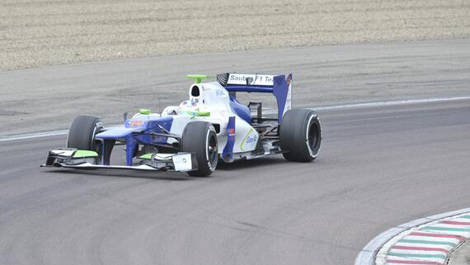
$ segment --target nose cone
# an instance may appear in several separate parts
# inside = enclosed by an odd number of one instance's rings
[[[118,128],[114,128],[100,133],[95,136],[95,138],[99,139],[108,140],[114,140],[123,139],[130,135],[134,132],[139,132],[143,130],[143,128],[130,128],[120,127]]]

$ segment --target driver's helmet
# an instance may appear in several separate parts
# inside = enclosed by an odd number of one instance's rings
[[[199,103],[199,99],[195,98],[191,98],[191,99],[181,102],[178,108],[178,114],[182,115],[197,116],[209,116],[205,113],[209,113],[206,106],[200,102]]]

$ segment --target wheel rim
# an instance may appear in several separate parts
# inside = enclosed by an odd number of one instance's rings
[[[319,128],[317,123],[315,122],[311,122],[309,125],[307,136],[307,143],[309,150],[310,154],[313,156],[315,156],[318,150],[318,146],[320,138],[319,133]]]
[[[209,133],[208,136],[207,155],[209,165],[212,171],[213,170],[214,170],[217,165],[218,155],[217,140],[216,136],[212,133]]]

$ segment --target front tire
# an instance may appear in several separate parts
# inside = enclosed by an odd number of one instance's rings
[[[293,109],[286,112],[282,120],[280,127],[280,143],[284,158],[290,161],[303,162],[308,162],[314,160],[318,155],[320,149],[321,139],[321,128],[318,114],[312,110],[306,109]]]
[[[214,127],[209,123],[201,121],[194,121],[189,123],[188,123],[184,129],[182,136],[182,151],[194,154],[198,169],[193,171],[187,171],[188,175],[202,177],[208,176],[216,169],[218,161],[218,153],[217,136]]]
[[[97,147],[95,143],[95,136],[102,128],[102,124],[99,118],[93,116],[81,115],[74,119],[69,130],[67,141],[67,148],[76,148],[82,150],[86,150],[97,151]]]

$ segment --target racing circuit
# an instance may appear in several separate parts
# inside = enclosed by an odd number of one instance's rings
[[[373,84],[374,88],[409,88],[392,95],[375,95],[359,90],[360,99],[377,103],[344,105],[333,83],[322,80],[323,101],[317,98],[323,129],[323,141],[319,158],[313,163],[286,162],[281,156],[220,166],[210,178],[190,178],[183,174],[94,171],[79,172],[66,170],[40,169],[48,150],[63,145],[66,135],[58,135],[0,142],[0,264],[336,264],[353,264],[356,256],[370,239],[391,227],[425,216],[468,207],[470,202],[468,194],[470,163],[470,49],[453,49],[470,45],[468,40],[418,43],[426,47],[418,57],[402,56],[402,52],[415,44],[409,43],[388,51],[385,58],[394,64],[384,66],[370,61],[380,60],[380,53],[366,52],[358,56],[375,55],[366,60],[355,62],[356,67],[366,66],[377,71],[372,75],[348,76],[349,66],[333,60],[322,65],[323,69],[338,67],[338,75],[355,83]],[[68,71],[77,75],[108,67],[107,81],[122,78],[122,73],[113,68],[114,61],[103,64],[87,64],[2,73],[0,79],[8,84],[27,84],[48,71]],[[298,60],[306,49],[287,49],[287,60],[267,70],[284,73],[291,71],[301,77],[311,77],[311,66],[318,62],[313,60],[306,64]],[[298,82],[293,89],[293,105],[316,107],[306,91],[315,91]],[[35,82],[39,90],[58,84],[56,78]],[[345,52],[344,48],[334,46],[324,49],[323,57]],[[232,64],[243,65],[243,60],[232,56]],[[171,77],[166,82],[180,82],[183,76]],[[367,45],[356,45],[357,50],[369,50]],[[219,69],[226,65],[211,64],[210,68]],[[147,59],[140,62],[144,68],[150,64]],[[44,130],[43,124],[32,124],[39,130]],[[18,120],[19,129],[26,128],[25,124]],[[76,85],[85,84],[88,80],[83,78]],[[259,64],[269,65],[268,58]],[[434,60],[443,63],[429,66]],[[433,52],[448,47],[443,53]],[[141,86],[149,86],[143,78]],[[386,104],[391,99],[396,100],[394,104]],[[400,101],[404,99],[421,99],[414,101]],[[427,71],[416,71],[425,67]]]

